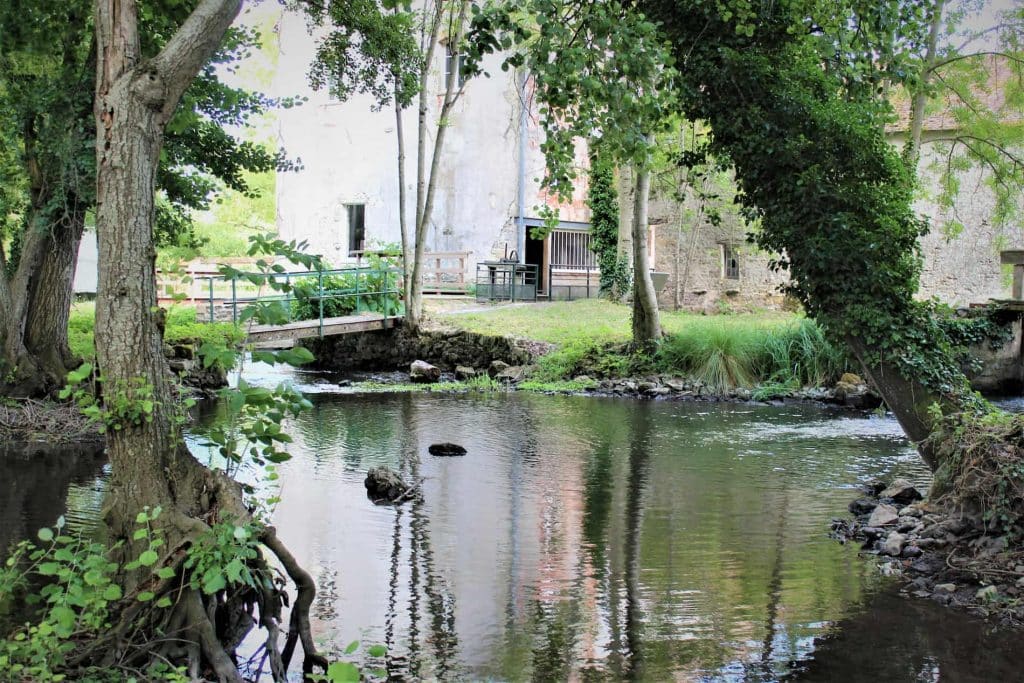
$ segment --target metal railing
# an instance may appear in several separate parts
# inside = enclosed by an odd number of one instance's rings
[[[595,266],[589,266],[550,264],[548,268],[547,291],[549,301],[570,301],[580,299],[596,298],[600,296],[599,269]]]
[[[498,262],[481,262],[477,264],[476,275],[476,297],[478,301],[536,301],[538,290],[538,265],[496,261]]]
[[[213,276],[203,278],[205,293],[206,318],[209,322],[230,321],[236,323],[247,305],[281,303],[287,321],[318,320],[322,335],[324,319],[368,312],[377,312],[386,315],[402,315],[404,308],[401,299],[404,270],[397,267],[351,267],[330,270],[275,273],[267,275],[260,273],[243,273],[235,277]],[[286,285],[284,292],[265,284],[256,284],[247,278],[248,274]],[[200,304],[197,300],[197,319]]]

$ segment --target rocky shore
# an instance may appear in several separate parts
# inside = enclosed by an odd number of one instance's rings
[[[1024,552],[1015,546],[1007,536],[994,533],[983,520],[923,499],[922,494],[906,480],[896,480],[888,484],[876,482],[864,486],[864,495],[849,504],[853,519],[834,518],[831,527],[833,536],[841,542],[860,542],[864,553],[877,556],[882,574],[901,577],[906,595],[961,609],[1006,625],[1024,626]]]

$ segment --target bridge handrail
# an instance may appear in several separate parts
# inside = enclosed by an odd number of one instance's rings
[[[324,301],[355,298],[355,312],[372,308],[372,304],[364,307],[368,299],[379,305],[383,298],[394,294],[397,299],[395,313],[400,314],[403,305],[401,297],[403,291],[404,269],[396,266],[356,266],[321,270],[291,271],[276,273],[252,272],[240,272],[229,275],[221,274],[198,278],[206,281],[208,314],[208,322],[216,322],[215,302],[220,301],[231,307],[232,322],[237,324],[239,320],[239,304],[247,305],[258,302],[285,302],[288,322],[292,322],[292,301],[317,301],[320,335],[323,336]],[[275,290],[270,294],[261,294],[262,286],[252,281],[270,280],[288,285],[283,294]],[[352,286],[337,289],[328,282],[325,288],[325,279],[333,276],[354,276]],[[316,279],[316,289],[309,294],[296,295],[294,282]],[[215,297],[216,282],[230,288],[230,296]],[[238,283],[257,289],[252,296],[240,295]],[[385,302],[383,311],[387,316],[389,307]],[[378,278],[377,283],[368,282],[370,277]],[[390,280],[394,274],[394,286]]]

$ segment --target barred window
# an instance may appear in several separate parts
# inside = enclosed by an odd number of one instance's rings
[[[736,245],[725,244],[721,244],[722,256],[722,277],[728,279],[739,279],[740,275],[739,264],[739,253]]]
[[[560,230],[555,230],[550,234],[551,241],[550,263],[554,268],[579,269],[596,268],[596,255],[590,248],[590,240],[591,236],[588,232]]]

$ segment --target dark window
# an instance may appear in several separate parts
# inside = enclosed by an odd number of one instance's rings
[[[452,72],[452,68],[458,68],[458,73],[456,83],[456,88],[461,88],[466,81],[466,77],[464,73],[466,54],[460,54],[456,55],[446,51],[445,70],[445,83],[447,83],[447,78]]]
[[[727,244],[722,244],[723,270],[723,277],[729,279],[739,279],[740,275],[739,266],[739,253],[735,246]]]
[[[349,249],[350,255],[354,255],[354,252],[359,252],[365,249],[365,204],[350,204],[346,205],[348,221]]]

